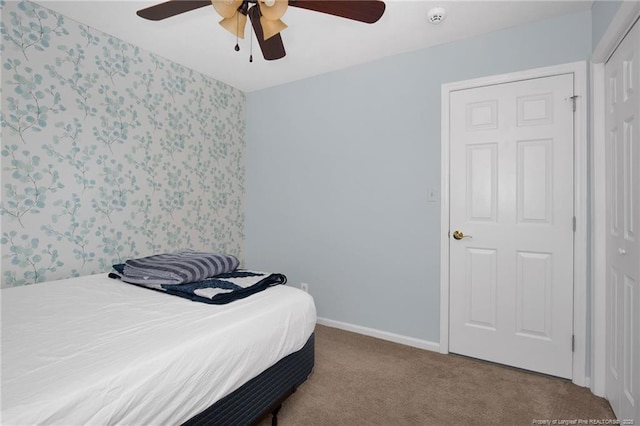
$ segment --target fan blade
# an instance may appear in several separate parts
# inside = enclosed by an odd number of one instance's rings
[[[248,12],[258,42],[262,51],[265,60],[275,60],[283,58],[286,54],[280,33],[278,33],[266,40],[264,38],[263,29],[260,20],[260,12],[258,6],[253,6]]]
[[[171,0],[144,9],[138,10],[137,15],[145,19],[156,21],[165,19],[177,15],[206,6],[212,6],[211,0]]]
[[[366,23],[375,23],[380,19],[384,12],[386,7],[384,1],[372,0],[289,0],[289,6],[292,6],[315,11],[341,17]]]

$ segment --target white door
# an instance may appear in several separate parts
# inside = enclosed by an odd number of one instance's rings
[[[607,254],[606,331],[606,395],[619,420],[635,419],[636,424],[640,423],[640,293],[639,280],[640,253],[637,232],[640,225],[640,210],[638,205],[640,197],[640,155],[638,117],[640,110],[640,24],[636,24],[634,28],[625,38],[605,66],[606,92],[606,143],[607,233],[606,250]]]
[[[450,94],[450,286],[449,351],[566,378],[572,378],[574,192],[573,185],[573,73],[457,91]],[[462,232],[462,239],[454,231]]]

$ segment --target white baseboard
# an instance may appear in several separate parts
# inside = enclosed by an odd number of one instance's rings
[[[319,317],[317,319],[317,324],[352,332],[388,341],[422,349],[438,352],[440,351],[440,344],[433,342],[397,334],[370,328],[347,323]]]

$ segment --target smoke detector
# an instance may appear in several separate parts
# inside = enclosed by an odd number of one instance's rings
[[[436,25],[442,22],[446,17],[446,10],[442,7],[437,7],[430,9],[428,12],[428,18],[429,22],[435,25]]]

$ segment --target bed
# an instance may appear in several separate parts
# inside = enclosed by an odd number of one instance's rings
[[[100,274],[2,290],[0,294],[2,306],[2,424],[11,425],[62,424],[66,425],[229,424],[252,424],[271,411],[276,413],[282,401],[306,379],[313,367],[313,332],[317,318],[313,298],[300,290],[284,285],[277,285],[243,299],[224,305],[212,305],[200,303],[127,284]]]

